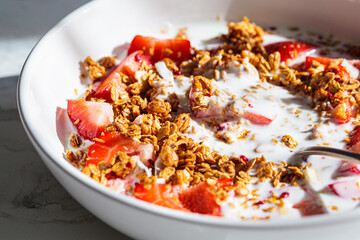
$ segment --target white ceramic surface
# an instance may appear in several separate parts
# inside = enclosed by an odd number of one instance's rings
[[[322,239],[357,238],[357,226],[360,222],[360,209],[350,212],[329,216],[325,215],[290,221],[244,222],[184,213],[151,205],[126,196],[119,195],[83,175],[62,158],[63,148],[56,135],[55,122],[56,107],[66,105],[66,100],[76,97],[73,89],[84,90],[79,79],[79,61],[89,55],[95,58],[110,54],[118,46],[130,40],[136,34],[146,35],[161,30],[167,21],[183,26],[195,22],[215,20],[219,14],[226,20],[238,21],[245,15],[258,24],[283,24],[300,26],[317,31],[330,32],[341,37],[360,42],[360,32],[356,23],[360,22],[360,2],[339,0],[298,1],[292,0],[244,0],[240,1],[232,0],[198,0],[194,1],[158,0],[149,1],[143,0],[99,0],[90,3],[75,11],[63,20],[44,36],[31,53],[22,71],[18,88],[18,106],[24,126],[32,142],[47,166],[59,181],[76,200],[105,222],[122,232],[137,239],[285,239],[314,239]]]

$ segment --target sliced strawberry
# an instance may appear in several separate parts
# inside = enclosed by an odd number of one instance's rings
[[[317,47],[298,41],[285,41],[283,42],[279,42],[271,44],[265,46],[266,51],[269,53],[273,53],[277,51],[280,53],[281,59],[282,62],[286,62],[288,60],[293,60],[298,57],[312,50],[317,48]]]
[[[220,216],[221,212],[220,209],[220,205],[217,203],[216,198],[213,193],[213,191],[219,188],[223,188],[231,185],[232,181],[231,179],[225,179],[219,181],[213,185],[211,185],[206,182],[202,182],[192,187],[185,190],[179,194],[179,198],[184,207],[190,210],[191,212],[211,215]]]
[[[167,39],[165,40],[161,40],[156,43],[155,52],[155,61],[159,61],[163,59],[164,58],[168,58],[172,59],[175,63],[180,63],[185,60],[189,59],[191,54],[190,52],[191,46],[189,41],[185,39]]]
[[[322,205],[316,201],[312,200],[314,199],[308,199],[310,200],[305,200],[298,203],[293,206],[293,208],[299,209],[300,212],[302,216],[307,216],[323,214],[325,213],[325,211]]]
[[[154,56],[156,43],[159,41],[157,38],[141,36],[142,35],[136,35],[131,42],[128,51],[128,55],[136,51],[142,51],[143,53],[144,54],[148,56]]]
[[[57,106],[56,115],[56,127],[57,135],[60,141],[64,147],[65,148],[67,149],[69,147],[67,147],[69,143],[69,135],[70,137],[72,133],[76,132],[76,129],[74,125],[70,119],[67,113],[66,109],[65,109],[58,107]]]
[[[82,101],[72,100],[68,100],[67,108],[67,112],[71,120],[74,124],[77,129],[79,134],[86,139],[90,139],[91,140],[96,137],[99,137],[102,132],[107,125],[113,122],[113,110],[111,105],[107,103],[96,102]]]
[[[223,108],[211,102],[209,102],[207,109],[200,109],[202,110],[197,109],[193,109],[193,105],[195,104],[195,88],[193,87],[191,87],[189,93],[189,100],[191,109],[194,116],[194,117],[203,119],[210,118],[217,118],[222,117],[223,112]],[[198,81],[196,80],[195,80],[193,81]]]
[[[121,82],[120,76],[116,69],[114,69],[101,83],[95,90],[94,92],[89,95],[88,94],[87,100],[89,100],[93,97],[105,99],[108,102],[113,102],[111,95],[112,88],[115,87],[117,93],[121,93],[119,98],[120,100],[120,97],[128,97],[129,95],[127,91],[126,90],[126,86],[125,84]]]
[[[135,51],[141,50],[146,55],[151,56],[153,63],[158,62],[164,58],[168,58],[172,59],[175,63],[179,63],[185,60],[190,58],[191,52],[190,53],[191,46],[190,41],[183,39],[159,39],[137,35],[132,41],[129,48],[128,53],[129,55]]]
[[[126,153],[131,156],[140,154],[139,149],[140,144],[134,140],[128,137],[122,135],[115,132],[105,132],[101,136],[96,139],[94,144],[90,146],[88,153],[87,165],[92,164],[97,165],[99,162],[104,161],[110,163],[113,157],[115,156],[120,152]]]
[[[306,189],[304,189],[307,194],[307,196],[304,200],[293,205],[293,208],[295,208],[299,210],[302,216],[308,216],[322,214],[326,212],[323,206],[320,201],[316,196],[315,193],[310,190],[305,188]]]
[[[360,175],[360,165],[352,162],[345,161],[343,160],[338,170],[338,172],[342,174],[343,176]]]
[[[347,142],[347,149],[354,152],[360,153],[360,126],[356,126],[351,133],[349,137],[350,140],[348,144]]]
[[[182,205],[176,195],[178,195],[174,191],[172,186],[171,185],[163,184],[153,184],[150,188],[150,189],[145,188],[143,184],[137,184],[135,185],[134,194],[135,198],[164,207],[180,210],[187,211]]]
[[[325,68],[324,72],[332,72],[336,74],[341,78],[343,79],[347,79],[350,78],[350,75],[348,71],[345,66],[339,65],[338,65],[334,67],[329,67],[331,63],[331,61],[336,60],[332,58],[321,57],[317,57],[307,56],[305,62],[305,69],[306,69],[310,68],[314,60],[325,66]]]
[[[342,198],[359,198],[360,196],[360,188],[359,181],[355,179],[350,179],[352,180],[347,180],[338,182],[328,185],[329,188],[338,196]]]
[[[126,189],[127,188],[129,184],[129,180],[127,179],[122,179],[117,177],[117,178],[107,180],[105,185],[111,189],[119,193],[125,193]]]
[[[331,114],[334,120],[337,124],[343,124],[347,123],[351,120],[352,110],[350,104],[348,100],[344,100],[338,104],[331,112]]]
[[[250,121],[255,124],[262,125],[268,125],[275,119],[271,119],[259,114],[253,113],[248,111],[244,111],[244,118],[249,120]]]
[[[359,70],[360,70],[360,60],[354,59],[356,60],[347,60],[349,63],[350,64],[352,65]]]
[[[332,58],[320,57],[307,56],[305,60],[305,69],[307,69],[311,67],[313,61],[316,61],[323,65],[327,66],[326,67],[330,65]]]
[[[126,57],[119,65],[118,67],[118,71],[123,73],[127,75],[132,77],[134,76],[136,71],[138,71],[143,64],[151,66],[152,65],[150,57],[141,53],[140,51],[136,51]]]
[[[107,102],[113,102],[111,95],[111,91],[114,86],[118,94],[119,92],[119,99],[122,97],[128,97],[129,95],[126,90],[126,86],[121,80],[119,73],[122,73],[128,76],[133,77],[136,71],[138,71],[143,64],[151,65],[150,58],[147,56],[142,54],[137,51],[128,56],[108,74],[105,76],[100,84],[94,91],[94,92],[89,95],[87,99],[88,101],[92,97],[101,98],[106,99]]]

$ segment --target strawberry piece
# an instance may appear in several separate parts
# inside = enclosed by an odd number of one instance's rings
[[[135,198],[151,203],[161,206],[174,209],[185,211],[187,211],[182,205],[180,201],[178,199],[176,195],[177,195],[172,186],[165,184],[154,184],[148,189],[142,184],[137,184],[135,185],[134,194]]]
[[[151,66],[152,64],[150,57],[141,53],[140,51],[136,51],[126,57],[117,67],[118,71],[124,73],[125,75],[133,77],[134,76],[136,71],[138,71],[143,64]]]
[[[67,147],[69,143],[69,137],[72,133],[76,132],[76,129],[74,125],[70,119],[67,113],[66,109],[65,109],[58,107],[57,106],[56,115],[56,127],[57,135],[60,141],[64,147],[65,148],[67,149],[69,147]]]
[[[338,104],[331,112],[331,114],[334,120],[337,124],[343,124],[347,123],[351,120],[352,110],[350,104],[348,100],[344,100]]]
[[[205,109],[200,110],[198,109],[193,109],[193,105],[195,104],[195,88],[193,87],[191,87],[189,93],[189,100],[191,109],[194,116],[194,117],[202,119],[205,118],[217,118],[222,117],[223,109],[217,105],[212,103],[213,102],[209,102],[208,107]],[[198,80],[193,80],[196,81]]]
[[[189,59],[191,55],[190,50],[191,48],[190,41],[189,41],[185,39],[167,39],[165,40],[161,40],[156,43],[155,50],[155,61],[159,61],[163,59],[164,58],[168,58],[172,59],[175,63],[180,63],[185,60]]]
[[[155,47],[158,40],[157,38],[141,36],[142,35],[136,35],[131,42],[128,51],[128,55],[129,55],[134,52],[137,51],[141,50],[143,53],[144,54],[148,56],[153,56],[155,52]]]
[[[111,105],[107,103],[96,102],[82,101],[72,100],[68,100],[67,108],[67,112],[71,120],[74,124],[77,129],[79,134],[86,139],[90,139],[91,140],[96,137],[99,137],[102,132],[103,132],[105,127],[113,122],[113,110]]]
[[[125,193],[126,189],[127,188],[129,184],[129,180],[127,179],[122,179],[117,177],[117,178],[107,180],[105,185],[111,189],[117,192],[118,193]]]
[[[350,140],[348,144],[347,142],[347,149],[354,152],[360,153],[360,126],[356,126],[351,133],[349,137]]]
[[[232,181],[231,179],[224,179],[220,180],[213,185],[211,185],[206,182],[202,182],[194,186],[183,191],[179,194],[179,198],[184,207],[190,210],[191,212],[211,215],[220,216],[221,212],[220,210],[220,206],[217,202],[215,197],[212,192],[217,189],[226,187],[231,185]]]
[[[146,55],[151,56],[151,58],[154,63],[160,61],[164,58],[168,58],[172,59],[176,64],[180,63],[185,60],[189,59],[191,55],[190,48],[191,50],[191,45],[189,41],[184,39],[159,39],[137,35],[132,41],[129,48],[128,53],[129,55],[135,51],[141,50]]]
[[[277,51],[280,53],[281,59],[282,62],[286,62],[288,60],[293,60],[298,57],[309,52],[310,51],[317,48],[317,47],[298,41],[286,41],[282,42],[279,42],[271,44],[265,46],[266,51],[269,53],[273,53]]]
[[[308,193],[306,199],[303,200],[293,205],[293,208],[295,208],[299,210],[301,215],[304,216],[309,216],[314,215],[323,214],[326,212],[323,206],[314,193],[309,189],[303,189]]]
[[[128,97],[129,95],[126,89],[126,85],[122,82],[119,74],[120,72],[128,76],[133,77],[136,71],[138,71],[143,64],[151,65],[150,58],[142,54],[137,51],[128,56],[109,73],[105,76],[100,84],[87,98],[88,101],[93,97],[106,99],[107,102],[113,102],[113,99],[111,97],[111,91],[114,86],[118,94],[119,92],[119,99],[122,97]]]
[[[360,165],[352,162],[345,161],[343,160],[338,170],[338,172],[343,174],[343,176],[360,175]]]
[[[360,196],[360,188],[359,181],[355,179],[350,179],[352,180],[347,180],[338,182],[328,185],[329,188],[338,196],[342,198],[348,198],[346,199],[353,198],[359,198]]]
[[[317,201],[315,201],[312,199],[308,200],[304,200],[294,205],[293,208],[299,209],[300,212],[302,216],[307,216],[323,214],[325,213],[325,210],[324,210],[322,205]]]
[[[131,156],[140,154],[139,149],[140,144],[128,137],[122,135],[115,132],[105,132],[97,139],[95,139],[95,143],[90,146],[88,153],[87,165],[93,164],[97,165],[98,163],[102,161],[110,163],[113,157],[122,152],[126,153]]]
[[[319,57],[307,56],[305,60],[305,69],[307,69],[311,67],[313,61],[316,61],[323,65],[327,66],[326,67],[330,65],[332,59],[330,58],[323,57]]]
[[[244,111],[244,118],[249,120],[250,121],[255,124],[262,125],[268,125],[275,119],[271,119],[259,114],[253,113],[248,111]]]
[[[329,65],[330,65],[332,60],[336,60],[332,58],[321,57],[317,57],[307,56],[305,60],[305,69],[307,69],[311,67],[313,61],[316,61],[325,66],[325,68],[324,72],[332,72],[336,74],[341,78],[343,79],[347,79],[350,78],[350,75],[348,71],[345,66],[339,65],[330,68]]]
[[[353,65],[353,66],[359,70],[360,70],[360,60],[358,60],[354,59],[356,60],[348,60],[349,64]]]

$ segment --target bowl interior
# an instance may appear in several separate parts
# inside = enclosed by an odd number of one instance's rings
[[[224,21],[239,21],[244,15],[260,25],[284,25],[299,26],[316,31],[331,33],[345,39],[360,41],[360,31],[356,30],[360,17],[356,9],[360,8],[360,2],[336,0],[328,1],[323,0],[315,1],[306,0],[300,1],[290,0],[286,1],[276,0],[271,1],[263,0],[224,0],[220,1],[214,0],[180,1],[174,0],[154,0],[150,1],[140,0],[127,1],[123,0],[98,0],[90,3],[71,14],[58,24],[44,36],[31,53],[22,71],[19,87],[19,105],[21,114],[28,129],[35,142],[57,163],[73,174],[80,174],[62,158],[63,148],[56,134],[55,115],[57,106],[66,107],[66,100],[76,98],[80,96],[75,94],[75,88],[80,95],[85,89],[80,80],[80,67],[79,62],[90,56],[96,59],[113,53],[114,49],[129,41],[137,34],[159,36],[165,36],[160,32],[168,27],[168,22],[180,27],[195,23],[210,21],[216,21],[217,16],[221,16]]]

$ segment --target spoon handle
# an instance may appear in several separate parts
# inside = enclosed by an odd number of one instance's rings
[[[343,160],[349,161],[351,162],[360,164],[360,154],[346,150],[328,147],[320,146],[311,146],[313,147],[308,147],[298,151],[289,158],[289,162],[295,161],[301,158],[303,159],[308,156],[313,155],[319,155],[333,157],[340,158]]]

